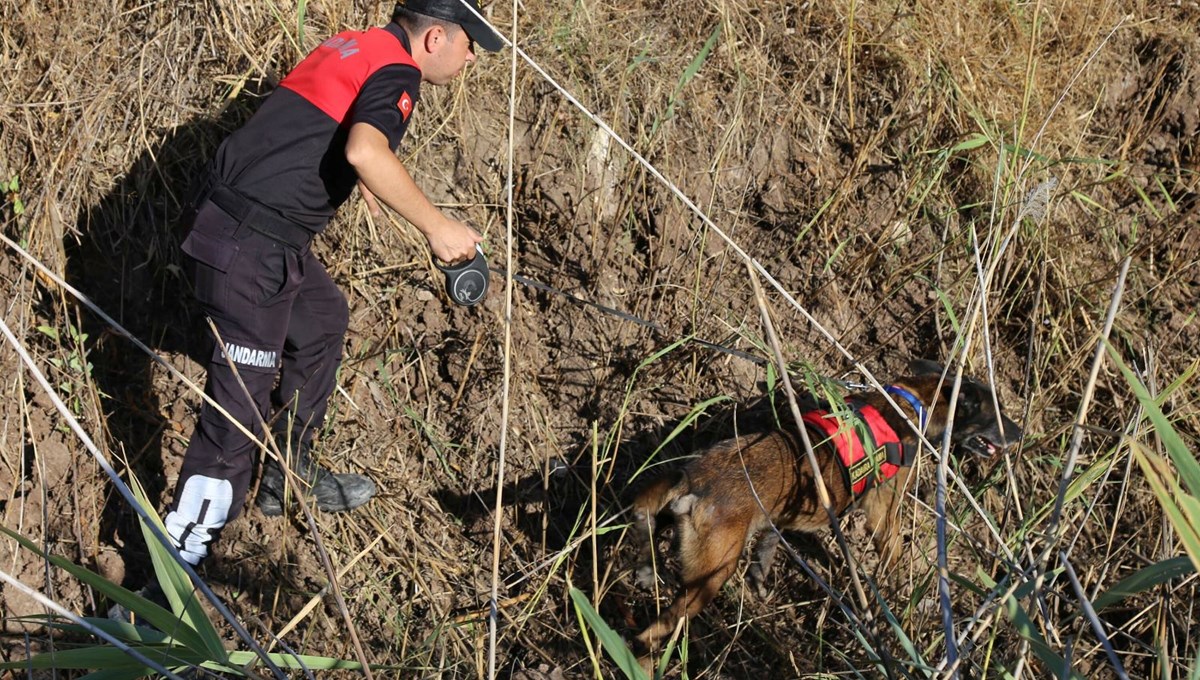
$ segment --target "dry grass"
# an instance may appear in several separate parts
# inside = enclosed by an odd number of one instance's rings
[[[972,676],[1046,677],[1047,670],[992,597],[1028,576],[1046,549],[1064,550],[1090,598],[1139,569],[1182,552],[1131,456],[1125,437],[1153,443],[1127,384],[1103,361],[1059,525],[1048,524],[1121,261],[1132,258],[1109,340],[1163,397],[1166,409],[1193,450],[1200,427],[1196,383],[1197,201],[1200,124],[1200,10],[1195,3],[769,3],[756,0],[662,3],[612,1],[524,5],[518,35],[524,50],[694,201],[721,231],[762,263],[803,310],[767,290],[787,357],[827,375],[852,376],[855,363],[886,380],[912,357],[963,358],[970,373],[990,378],[1029,435],[1020,452],[994,466],[964,466],[949,496],[955,629],[973,638],[961,651]],[[334,467],[370,471],[385,491],[364,513],[322,519],[324,540],[338,565],[371,548],[341,582],[369,658],[419,676],[486,676],[492,516],[501,403],[510,400],[498,656],[503,675],[541,666],[575,677],[616,672],[603,658],[594,666],[565,592],[568,582],[587,591],[617,629],[649,619],[655,604],[628,583],[619,532],[594,531],[615,515],[628,478],[695,404],[722,394],[741,402],[759,395],[762,367],[687,344],[646,364],[654,352],[689,333],[767,356],[751,282],[730,246],[528,66],[509,93],[509,52],[486,56],[455,86],[427,93],[401,153],[430,195],[487,232],[495,261],[503,254],[509,95],[515,99],[517,271],[669,328],[658,334],[526,287],[515,290],[513,388],[502,395],[502,296],[473,311],[446,305],[419,238],[369,221],[353,200],[320,243],[321,256],[352,301],[351,338],[321,449]],[[388,9],[375,3],[310,0],[301,37],[296,6],[277,2],[74,3],[43,1],[0,4],[0,179],[20,178],[0,209],[1,228],[193,379],[203,375],[193,356],[200,333],[178,270],[182,207],[216,145],[322,35],[380,22]],[[199,400],[8,248],[0,260],[4,321],[21,335],[110,458],[127,461],[154,493],[168,499]],[[130,520],[4,346],[0,348],[0,522],[74,560],[134,585],[145,576]],[[878,671],[835,603],[792,565],[779,570],[765,602],[732,585],[689,629],[689,678]],[[252,511],[227,531],[207,572],[241,615],[278,631],[326,581],[302,522],[267,520]],[[1194,575],[1139,594],[1100,614],[1129,677],[1181,677],[1197,663]],[[947,649],[933,591],[932,463],[912,505],[914,560],[886,601],[922,659],[937,666]],[[1066,577],[1053,577],[1021,600],[1037,634],[1087,678],[1115,674]],[[323,602],[287,638],[301,651],[352,657],[336,608]],[[81,588],[4,547],[2,567],[83,612],[103,607]],[[675,457],[721,428],[716,408],[658,456]],[[850,579],[837,551],[817,551],[813,569],[843,593]],[[1057,182],[1043,210],[1030,213],[1027,198],[1052,177]],[[0,609],[18,615],[35,607],[6,588]],[[895,657],[908,660],[893,629],[873,631]],[[713,33],[718,42],[693,78],[688,71]],[[510,6],[496,2],[494,21],[508,31]],[[897,661],[895,674],[925,676],[927,671]],[[5,653],[23,655],[20,635]]]

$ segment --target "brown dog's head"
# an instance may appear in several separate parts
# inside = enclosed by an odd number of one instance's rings
[[[951,436],[953,445],[959,449],[979,457],[990,458],[1020,441],[1022,434],[1021,428],[997,409],[998,402],[987,385],[964,375],[959,391]],[[910,367],[921,382],[932,380],[936,384],[945,369],[940,365],[931,361],[917,360]],[[934,408],[943,410],[943,418],[953,390],[953,375],[949,375],[941,386],[941,394]]]

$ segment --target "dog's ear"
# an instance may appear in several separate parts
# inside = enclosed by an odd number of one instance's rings
[[[930,375],[940,375],[946,371],[943,366],[935,362],[922,359],[915,359],[910,362],[909,368],[915,376]]]

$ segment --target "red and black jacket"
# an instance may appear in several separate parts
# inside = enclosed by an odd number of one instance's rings
[[[419,97],[420,71],[412,59],[406,33],[394,22],[383,28],[343,32],[326,40],[297,65],[248,122],[223,142],[214,159],[214,181],[227,185],[250,200],[269,207],[294,224],[319,233],[353,189],[358,177],[344,155],[350,127],[359,122],[370,124],[385,134],[393,150],[399,146]]]

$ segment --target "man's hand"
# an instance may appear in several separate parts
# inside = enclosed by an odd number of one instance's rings
[[[376,198],[360,179],[357,183],[359,190],[368,209],[369,213],[373,219],[378,219],[382,217],[382,211]]]
[[[434,256],[446,264],[450,264],[473,259],[476,253],[476,245],[484,240],[481,235],[467,224],[447,218],[446,224],[435,232],[426,235],[431,250]]]

